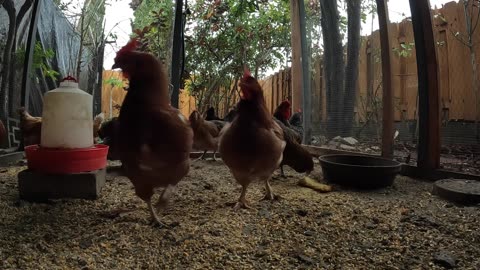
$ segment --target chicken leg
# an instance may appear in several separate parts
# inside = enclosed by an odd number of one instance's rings
[[[165,227],[165,223],[161,222],[157,212],[167,206],[170,197],[174,192],[177,186],[169,185],[162,191],[162,192],[157,202],[153,206],[152,199],[153,195],[147,203],[152,217],[152,223],[156,223],[162,227]]]
[[[269,182],[270,178],[267,178],[266,182],[265,180],[266,188],[266,192],[265,197],[261,200],[274,200],[278,199],[278,196],[274,194],[271,187]]]
[[[204,150],[203,154],[198,158],[195,160],[195,162],[199,160],[204,160],[205,159],[204,156],[206,155],[207,151],[208,150]]]
[[[217,160],[215,155],[217,151],[216,149],[213,153],[213,160],[216,161],[217,161]]]
[[[281,174],[280,175],[281,177],[286,178],[286,176],[283,169],[283,165],[280,165]]]
[[[148,207],[150,211],[152,219],[152,223],[156,223],[155,222],[162,227],[165,227],[165,224],[161,222],[161,221],[157,213],[155,208],[152,203],[152,197],[147,201]]]
[[[234,207],[233,210],[236,211],[240,209],[240,208],[247,209],[252,209],[252,207],[248,205],[248,203],[246,200],[246,193],[248,185],[247,183],[246,185],[242,185],[242,189],[240,197],[238,201]]]
[[[168,185],[162,192],[159,199],[155,205],[155,209],[158,211],[164,208],[165,208],[168,203],[170,196],[175,192],[176,188],[176,186],[170,185]]]

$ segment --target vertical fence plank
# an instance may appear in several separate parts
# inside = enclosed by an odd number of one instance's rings
[[[410,0],[410,5],[412,16],[416,48],[417,67],[419,95],[419,138],[417,146],[418,150],[418,157],[417,166],[425,172],[439,168],[440,164],[440,139],[439,106],[439,96],[437,74],[437,65],[435,45],[433,34],[430,10],[430,5],[428,0]]]

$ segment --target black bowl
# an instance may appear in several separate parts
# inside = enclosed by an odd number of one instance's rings
[[[381,158],[356,155],[351,155],[339,154],[337,155],[326,155],[319,158],[322,169],[325,179],[331,182],[355,188],[370,189],[386,187],[392,185],[396,176],[401,171],[401,164],[395,161]]]

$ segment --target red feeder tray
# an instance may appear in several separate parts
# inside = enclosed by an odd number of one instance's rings
[[[32,145],[25,147],[26,157],[29,169],[39,172],[57,174],[65,174],[78,173],[98,170],[106,167],[107,163],[108,145],[97,144],[92,147],[87,148],[71,149],[45,148],[38,145]]]

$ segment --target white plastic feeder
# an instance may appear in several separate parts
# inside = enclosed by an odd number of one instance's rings
[[[44,99],[42,119],[41,140],[40,146],[47,148],[62,148],[66,149],[85,148],[93,147],[94,143],[93,134],[93,96],[78,88],[78,83],[73,77],[69,76],[60,83],[60,88],[49,91],[44,95]]]

